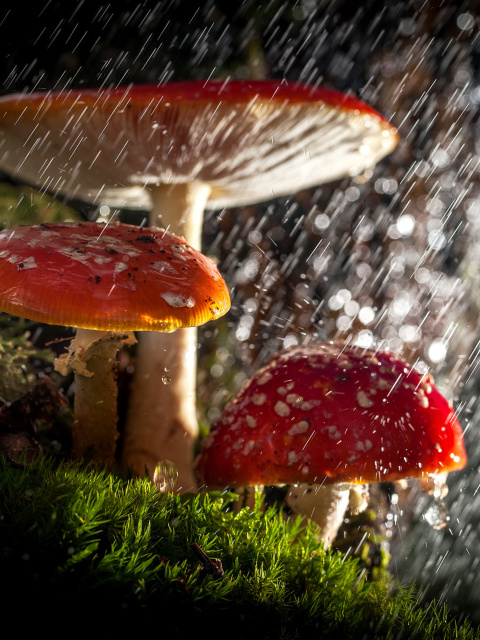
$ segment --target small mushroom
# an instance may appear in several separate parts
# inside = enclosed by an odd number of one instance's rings
[[[66,354],[56,359],[55,368],[62,373],[75,372],[75,419],[73,431],[73,452],[75,456],[91,456],[112,463],[115,456],[115,442],[117,438],[117,390],[115,372],[115,360],[118,349],[124,344],[133,344],[133,330],[172,332],[181,327],[197,326],[222,315],[228,310],[230,301],[227,287],[213,262],[179,238],[160,229],[146,229],[124,224],[64,223],[17,227],[0,232],[0,310],[18,316],[45,323],[76,327],[76,335]]]
[[[349,505],[358,512],[366,505],[365,485],[374,482],[391,482],[410,477],[426,479],[438,477],[443,482],[448,472],[462,468],[466,463],[462,429],[451,406],[435,387],[431,375],[419,372],[394,355],[335,342],[292,347],[277,354],[245,384],[238,394],[225,408],[216,424],[204,439],[196,465],[198,480],[206,489],[255,485],[291,485],[285,500],[293,512],[307,515],[321,526],[321,537],[327,547],[333,540]]]
[[[394,127],[380,114],[357,98],[333,90],[282,81],[203,81],[11,95],[0,98],[0,168],[26,181],[59,194],[109,206],[149,210],[149,226],[162,226],[200,249],[204,208],[217,209],[260,202],[368,170],[396,147],[399,138]],[[141,473],[146,464],[152,474],[160,456],[173,460],[179,438],[189,442],[199,434],[196,416],[196,330],[191,329],[168,336],[150,333],[139,336],[134,383],[129,404],[123,458]],[[165,367],[170,369],[171,384],[165,387],[160,381]],[[163,412],[168,408],[163,431],[157,428],[159,411]]]

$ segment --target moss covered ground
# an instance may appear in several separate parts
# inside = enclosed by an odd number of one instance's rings
[[[132,622],[142,634],[153,632],[164,638],[166,633],[182,638],[192,634],[209,637],[263,639],[312,638],[374,638],[397,639],[404,638],[479,639],[478,631],[465,621],[461,625],[442,607],[418,603],[415,590],[387,581],[367,578],[358,561],[339,552],[325,551],[318,542],[314,525],[302,526],[298,519],[285,520],[273,507],[265,509],[258,498],[254,509],[233,509],[234,495],[218,493],[177,496],[160,494],[148,480],[123,477],[90,465],[40,455],[28,466],[2,457],[0,467],[0,573],[5,590],[1,602],[7,615],[21,622],[22,630],[52,629],[52,621],[65,618],[70,625],[119,632]]]

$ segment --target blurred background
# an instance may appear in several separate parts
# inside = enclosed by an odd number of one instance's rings
[[[387,506],[383,526],[392,553],[391,572],[404,582],[417,581],[427,596],[446,601],[454,612],[480,622],[480,593],[474,588],[480,570],[479,385],[480,183],[479,179],[480,5],[477,1],[401,0],[394,2],[325,0],[213,1],[174,0],[65,3],[51,0],[28,11],[20,3],[6,2],[0,21],[0,70],[2,94],[40,90],[111,86],[211,78],[280,79],[323,85],[357,95],[390,119],[401,133],[397,150],[368,173],[251,207],[207,212],[203,238],[204,252],[216,258],[232,294],[232,308],[225,318],[199,329],[199,367],[198,390],[200,417],[205,431],[248,377],[280,348],[317,339],[342,339],[394,351],[422,370],[430,370],[442,392],[453,402],[465,431],[469,461],[466,469],[449,477],[450,491],[445,501],[450,517],[446,528],[434,531],[423,517],[429,498],[414,486]],[[10,227],[41,215],[96,219],[101,213],[89,204],[73,201],[58,213],[57,203],[0,173],[0,222]],[[52,329],[37,331],[32,342],[43,347]],[[144,213],[124,211],[122,220],[141,223]],[[8,327],[8,319],[2,314],[0,327]]]

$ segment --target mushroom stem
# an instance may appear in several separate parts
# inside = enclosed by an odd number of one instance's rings
[[[72,371],[75,373],[74,418],[72,433],[72,455],[77,458],[84,457],[103,460],[107,466],[112,466],[115,461],[116,441],[118,437],[117,424],[118,419],[117,402],[118,398],[116,356],[123,344],[133,344],[136,340],[131,332],[119,332],[101,331],[78,328],[66,354],[59,356],[54,363],[55,369],[65,376]]]
[[[302,515],[317,523],[321,529],[320,538],[324,543],[325,548],[329,547],[333,541],[343,521],[345,513],[349,505],[350,488],[348,484],[331,483],[333,484],[316,485],[302,484],[290,487],[285,498],[285,502],[295,515]]]
[[[205,206],[211,191],[211,186],[201,182],[192,182],[180,184],[161,184],[157,186],[149,186],[152,205],[149,217],[149,226],[159,226],[176,235],[183,236],[188,243],[200,251]]]
[[[177,492],[196,491],[196,485],[193,472],[193,446],[198,433],[195,396],[196,364],[196,328],[180,329],[172,334],[146,332],[142,334],[138,346],[134,385],[130,396],[128,413],[123,445],[123,460],[136,473],[144,475],[146,470],[152,479],[158,461],[165,459],[171,460],[178,470]]]
[[[146,468],[151,479],[156,465],[162,459],[169,459],[178,469],[177,492],[196,491],[193,469],[193,445],[199,433],[196,412],[196,360],[197,328],[187,328],[169,334],[144,332],[139,337],[134,377],[126,423],[123,447],[123,461],[137,473],[143,475]],[[209,186],[200,182],[182,184],[150,186],[152,205],[149,221],[150,226],[162,226],[170,232],[183,237],[193,247],[200,248],[204,209],[211,190]],[[167,376],[170,380],[169,384],[164,383]]]

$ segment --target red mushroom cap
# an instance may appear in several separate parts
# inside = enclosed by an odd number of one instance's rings
[[[393,150],[398,142],[397,131],[380,114],[357,98],[333,90],[277,81],[197,81],[160,85],[148,85],[108,89],[16,94],[0,98],[0,168],[26,181],[57,193],[114,206],[151,208],[147,185],[203,182],[212,188],[207,207],[215,209],[263,201],[364,171]]]
[[[227,405],[218,422],[204,441],[197,463],[198,480],[209,487],[334,482],[363,483],[395,480],[460,469],[467,463],[461,427],[451,406],[435,387],[430,374],[423,375],[391,353],[382,353],[338,343],[323,343],[290,348],[276,355],[246,383],[234,400]]]
[[[225,283],[212,261],[178,237],[159,229],[144,229],[126,224],[64,223],[17,227],[0,232],[0,310],[39,322],[102,330],[138,330],[171,331],[181,327],[197,326],[226,313],[230,305],[229,293]]]

